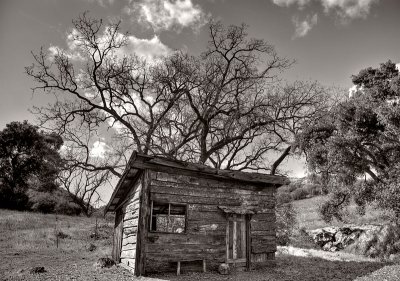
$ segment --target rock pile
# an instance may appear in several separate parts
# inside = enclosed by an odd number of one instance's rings
[[[365,232],[365,228],[349,226],[344,227],[327,227],[310,231],[308,233],[312,238],[316,244],[324,250],[333,252],[341,250],[345,248],[356,241],[363,232]]]
[[[316,244],[326,251],[335,252],[346,248],[346,251],[352,253],[375,258],[375,257],[379,257],[398,260],[400,252],[400,226],[396,224],[387,224],[382,226],[378,225],[349,226],[341,227],[328,227],[312,230],[307,232],[312,238]]]

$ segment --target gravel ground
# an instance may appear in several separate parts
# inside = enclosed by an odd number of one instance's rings
[[[281,255],[277,257],[277,266],[273,268],[263,268],[249,272],[239,271],[226,276],[219,275],[218,273],[197,273],[183,272],[182,276],[177,276],[173,273],[153,275],[148,277],[165,280],[227,280],[240,281],[244,280],[248,281],[275,280],[351,280],[371,274],[386,274],[385,271],[395,271],[400,269],[388,266],[382,268],[385,264],[374,262],[367,262],[333,261],[318,258],[308,257],[299,257],[287,255]],[[136,278],[128,271],[120,267],[114,266],[108,269],[96,269],[93,265],[96,259],[88,253],[83,253],[79,254],[75,253],[59,252],[55,253],[54,250],[50,250],[37,253],[13,253],[3,254],[0,264],[0,270],[4,275],[2,279],[0,274],[0,280],[14,281],[31,280],[80,280],[84,281],[89,280],[97,280],[101,281],[116,280],[120,281],[131,280],[154,280],[145,278]],[[31,274],[29,270],[36,266],[45,266],[46,273]],[[374,279],[356,279],[361,281],[380,280],[386,280],[378,277],[371,277]],[[373,272],[381,268],[384,272],[383,273]],[[400,280],[398,277],[397,279],[387,279],[389,280]]]
[[[370,275],[355,279],[355,281],[399,281],[400,279],[400,265],[396,264],[398,265],[392,265],[386,266],[370,274]]]

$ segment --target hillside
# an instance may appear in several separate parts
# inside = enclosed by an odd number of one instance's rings
[[[326,226],[342,226],[346,224],[383,224],[389,221],[389,214],[386,212],[375,208],[371,205],[366,207],[366,211],[364,216],[357,214],[357,206],[353,203],[348,207],[346,211],[345,222],[339,222],[335,220],[328,224],[321,219],[319,215],[318,209],[320,205],[328,199],[327,195],[322,196],[317,196],[301,200],[296,200],[292,202],[297,212],[298,227],[299,229],[304,228],[308,230],[325,227]]]
[[[96,218],[70,216],[12,211],[0,209],[0,255],[2,259],[0,266],[0,280],[120,280],[131,280],[132,275],[119,267],[114,267],[110,269],[96,269],[93,265],[98,258],[109,256],[112,243],[112,230],[113,222],[97,219],[97,238],[93,235],[96,228]],[[29,270],[42,265],[47,272],[39,274],[31,274]]]

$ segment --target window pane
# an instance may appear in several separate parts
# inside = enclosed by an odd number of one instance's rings
[[[152,216],[150,230],[158,232],[179,233],[185,233],[186,217],[186,205],[178,205],[165,203],[161,203],[153,202]]]
[[[153,206],[153,215],[160,214],[166,214],[166,215],[168,214],[168,210],[169,204],[155,203],[154,201]]]
[[[155,231],[164,232],[168,232],[168,216],[166,215],[157,215],[155,216],[156,220],[156,228],[154,229]]]
[[[185,215],[186,211],[186,206],[184,205],[175,205],[171,204],[170,207],[170,214],[173,215]]]
[[[171,215],[170,218],[170,222],[168,232],[177,233],[183,233],[185,230],[185,216],[179,215]]]

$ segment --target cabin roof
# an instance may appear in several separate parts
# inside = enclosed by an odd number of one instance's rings
[[[252,173],[239,171],[221,170],[209,167],[205,165],[192,163],[156,156],[149,156],[133,152],[133,153],[122,176],[119,181],[105,209],[105,213],[116,210],[119,205],[123,202],[130,189],[139,178],[142,171],[148,169],[154,171],[181,174],[197,177],[209,178],[228,181],[238,181],[253,184],[260,187],[269,188],[272,186],[277,187],[289,183],[289,180],[283,176],[271,175],[259,173]]]

